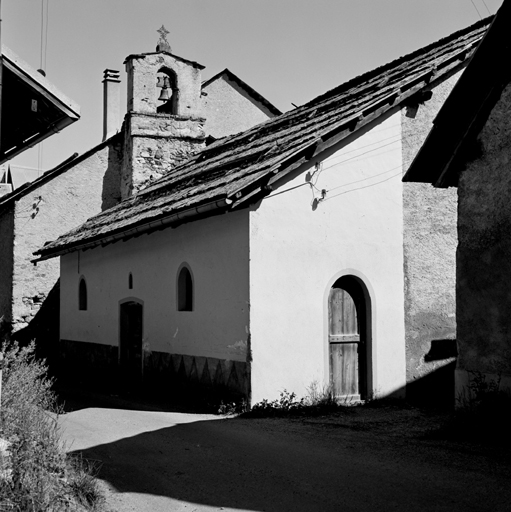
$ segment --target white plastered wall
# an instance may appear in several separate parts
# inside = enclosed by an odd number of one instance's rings
[[[144,350],[211,357],[240,361],[246,361],[249,318],[248,296],[248,210],[219,216],[146,235],[79,253],[75,252],[61,257],[61,339],[112,345],[117,345],[119,338],[119,303],[130,298],[143,302],[143,338]],[[176,300],[177,271],[184,262],[188,264],[194,280],[194,311],[177,311]],[[81,275],[85,277],[88,291],[88,311],[78,311],[78,286]],[[128,288],[129,272],[133,274],[133,290]]]
[[[276,398],[284,388],[303,397],[312,381],[327,386],[329,379],[327,308],[328,292],[337,278],[344,274],[355,275],[364,282],[372,302],[372,388],[368,391],[374,396],[405,393],[405,346],[404,319],[401,156],[401,127],[399,114],[395,114],[344,146],[333,149],[322,163],[322,171],[312,175],[313,188],[305,180],[306,171],[314,173],[314,159],[292,179],[275,190],[250,212],[250,286],[252,366],[252,402]],[[311,202],[314,198],[320,198],[322,189],[327,190],[325,199],[313,210]]]

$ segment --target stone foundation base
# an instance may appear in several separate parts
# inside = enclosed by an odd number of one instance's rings
[[[173,354],[153,351],[143,353],[143,366],[141,373],[141,384],[144,390],[166,397],[185,394],[214,395],[220,399],[250,399],[250,378],[247,364],[243,362],[200,356]],[[59,347],[59,377],[66,382],[90,386],[96,389],[116,389],[122,392],[122,369],[119,363],[118,347],[114,346],[68,340],[61,340]]]

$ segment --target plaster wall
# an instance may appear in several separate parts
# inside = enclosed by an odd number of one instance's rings
[[[256,101],[243,89],[236,83],[223,75],[203,88],[203,107],[203,114],[206,119],[204,130],[209,135],[219,138],[246,130],[275,116],[262,104]]]
[[[337,278],[345,274],[358,276],[368,290],[372,308],[370,349],[372,364],[369,393],[373,396],[402,395],[405,386],[404,313],[402,231],[401,136],[401,121],[399,112],[384,120],[359,137],[322,155],[321,172],[315,172],[314,159],[299,170],[295,177],[280,186],[250,212],[250,286],[252,369],[252,402],[276,398],[283,388],[304,396],[310,384],[315,381],[322,385],[329,384],[328,313],[328,293]],[[321,189],[326,189],[326,197],[314,209],[312,200],[321,198]],[[312,186],[306,182],[306,171],[313,173]]]
[[[504,381],[511,387],[511,345],[510,341],[511,319],[509,312],[511,308],[511,203],[509,199],[511,186],[511,85],[508,85],[490,115],[478,139],[482,156],[470,163],[460,175],[458,189],[458,222],[457,281],[456,297],[457,303],[459,355],[457,373],[457,388],[462,387],[467,380],[466,371],[478,371],[491,375],[501,374]]]
[[[56,239],[62,234],[83,223],[86,219],[119,201],[119,146],[107,145],[71,167],[63,173],[42,184],[18,200],[15,205],[14,224],[15,233],[14,244],[14,262],[12,283],[13,297],[12,319],[14,331],[25,328],[39,310],[47,295],[55,284],[59,276],[59,260],[54,259],[41,262],[36,265],[32,264],[33,252],[43,246],[46,241]]]
[[[5,210],[0,213],[0,294],[0,318],[7,320],[11,319],[12,297],[12,284],[13,262],[14,221],[14,213],[12,207]]]
[[[143,302],[143,341],[144,355],[153,351],[167,353],[209,357],[246,362],[249,318],[248,291],[248,211],[213,217],[121,242],[83,252],[75,252],[61,257],[61,339],[114,346],[119,344],[119,302],[132,298]],[[194,300],[193,311],[177,311],[176,290],[178,271],[183,263],[189,264],[194,284]],[[88,311],[78,311],[78,284],[82,276],[86,279],[88,295]],[[130,271],[133,277],[133,289],[127,288]]]
[[[454,369],[449,370],[449,375],[439,370],[443,367],[454,364],[456,352],[455,341],[456,335],[455,274],[456,264],[455,260],[457,240],[457,195],[455,189],[440,189],[424,183],[404,183],[403,188],[404,225],[403,231],[405,308],[407,389],[408,398],[423,400],[427,398],[438,402],[442,397],[451,400],[454,381]],[[406,109],[402,109],[403,141],[403,173],[407,169],[428,135],[435,117],[460,76],[460,72],[434,88],[432,98],[420,107],[414,119],[406,116]]]

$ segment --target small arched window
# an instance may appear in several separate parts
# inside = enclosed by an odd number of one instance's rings
[[[87,310],[87,288],[86,283],[84,278],[83,277],[80,279],[79,286],[79,310],[83,311]]]
[[[177,291],[178,311],[193,311],[193,282],[191,273],[188,267],[183,266],[179,272],[178,279],[177,287]]]
[[[130,271],[128,281],[128,285],[129,289],[133,289],[133,277],[131,272]]]

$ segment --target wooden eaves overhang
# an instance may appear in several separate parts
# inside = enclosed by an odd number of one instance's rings
[[[511,67],[509,63],[511,59],[511,0],[505,0],[495,17],[491,25],[466,68],[436,117],[431,131],[403,178],[403,182],[419,182],[430,183],[439,188],[457,186],[459,174],[464,168],[467,162],[478,156],[477,137],[506,86],[511,80]]]
[[[420,50],[354,79],[298,108],[271,119],[244,132],[221,139],[195,154],[187,161],[132,197],[90,219],[80,226],[46,245],[35,253],[40,261],[70,252],[104,245],[204,217],[244,208],[268,195],[277,182],[326,149],[351,136],[383,115],[389,115],[403,106],[421,101],[423,93],[440,81],[460,70],[476,48],[489,24],[489,19],[483,21]]]
[[[0,164],[12,158],[28,148],[33,146],[79,119],[80,115],[79,106],[64,95],[54,85],[16,55],[8,48],[4,46],[2,50],[3,76],[2,125],[0,147]]]

